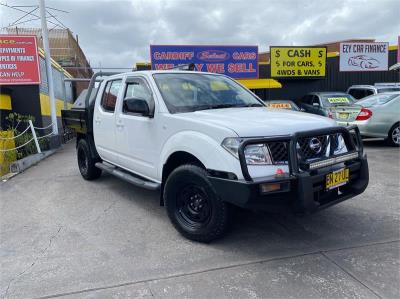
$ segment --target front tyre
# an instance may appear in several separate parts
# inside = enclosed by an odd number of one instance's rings
[[[400,145],[400,123],[395,123],[389,131],[387,141],[391,146],[399,147]]]
[[[99,162],[95,159],[93,159],[90,153],[89,145],[85,139],[81,139],[78,143],[77,148],[77,157],[79,170],[82,176],[85,180],[93,180],[98,178],[101,176],[102,170],[96,167],[94,163]]]
[[[207,243],[223,236],[226,232],[229,226],[231,213],[229,204],[221,201],[215,191],[207,177],[207,172],[203,169],[194,165],[183,165],[175,169],[169,176],[166,181],[163,195],[168,215],[175,228],[185,237],[191,240]]]

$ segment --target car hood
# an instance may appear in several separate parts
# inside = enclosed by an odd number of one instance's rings
[[[336,122],[329,118],[307,113],[277,109],[270,109],[263,107],[252,107],[248,108],[231,108],[223,109],[203,110],[190,113],[184,113],[179,116],[186,118],[216,125],[231,129],[241,137],[255,137],[294,134],[296,132],[323,128],[328,127],[336,126]]]

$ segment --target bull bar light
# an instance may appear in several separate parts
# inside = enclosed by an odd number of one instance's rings
[[[312,170],[316,169],[333,165],[339,163],[358,158],[359,155],[358,152],[355,152],[351,153],[343,155],[336,157],[331,158],[320,161],[313,162],[309,164],[309,169]]]

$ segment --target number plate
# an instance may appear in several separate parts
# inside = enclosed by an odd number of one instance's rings
[[[348,119],[349,115],[348,113],[339,113],[339,117],[337,118],[342,119]]]
[[[329,190],[333,189],[346,184],[349,180],[349,169],[347,168],[342,169],[337,171],[335,171],[326,175],[326,189]]]

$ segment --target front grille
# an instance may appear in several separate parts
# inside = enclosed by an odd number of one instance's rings
[[[304,137],[299,139],[297,145],[297,149],[298,157],[301,162],[306,162],[315,160],[320,159],[328,158],[334,156],[335,151],[339,149],[339,138],[342,138],[341,133],[336,133],[334,134],[322,135],[318,136]]]
[[[267,144],[269,148],[272,158],[274,164],[288,164],[288,142],[283,142],[277,141],[279,142],[268,142]]]

